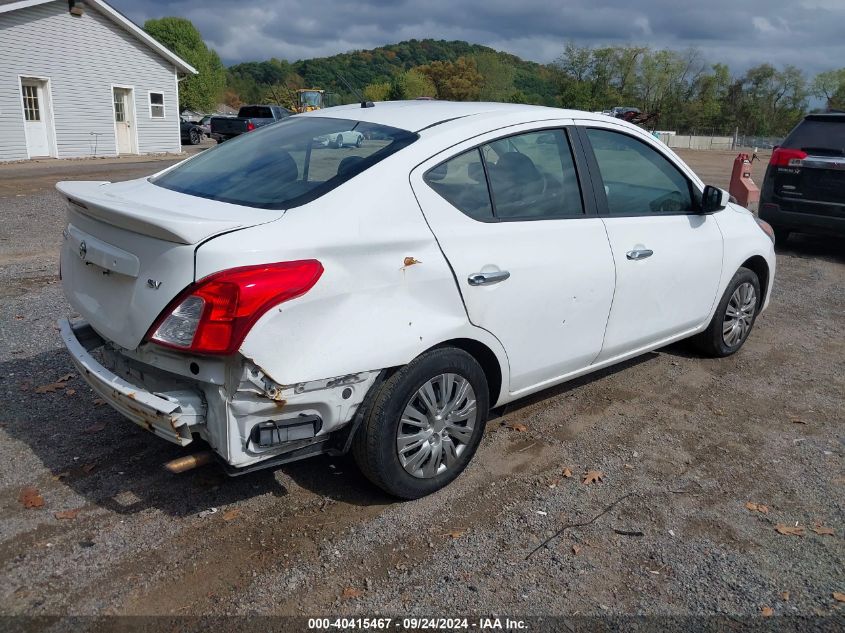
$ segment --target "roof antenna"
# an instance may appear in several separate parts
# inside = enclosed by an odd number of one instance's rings
[[[353,87],[340,72],[336,72],[339,79],[340,79],[350,92],[352,92],[358,99],[362,108],[369,108],[374,107],[374,103],[371,101],[367,101],[360,92]]]

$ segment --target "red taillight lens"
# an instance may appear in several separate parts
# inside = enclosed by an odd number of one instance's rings
[[[770,159],[770,165],[783,166],[800,167],[808,154],[801,150],[778,147],[774,150]]]
[[[247,132],[252,131],[256,128],[255,124],[251,121],[248,121],[247,124]]]
[[[235,352],[254,323],[268,310],[278,304],[304,294],[314,286],[322,274],[323,268],[318,260],[303,260],[237,268],[216,273],[189,287],[172,302],[148,332],[147,340],[168,347],[196,353],[228,355]]]

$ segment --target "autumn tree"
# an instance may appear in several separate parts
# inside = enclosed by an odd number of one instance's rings
[[[460,57],[455,62],[447,61],[436,61],[416,68],[419,72],[428,77],[434,86],[437,100],[469,101],[476,100],[480,94],[483,80],[474,61],[465,57]]]
[[[222,98],[226,84],[226,73],[218,54],[207,47],[195,26],[188,19],[176,17],[146,20],[143,30],[198,70],[198,75],[190,75],[180,82],[179,89],[180,110],[187,108],[202,112],[213,112]]]

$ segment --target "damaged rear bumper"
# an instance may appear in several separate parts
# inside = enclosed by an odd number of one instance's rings
[[[238,354],[228,357],[199,357],[146,344],[134,350],[123,349],[104,339],[87,323],[62,320],[58,322],[62,339],[81,375],[97,394],[115,409],[133,422],[163,438],[183,446],[197,436],[206,441],[226,465],[243,472],[260,467],[262,462],[281,463],[336,449],[330,440],[343,438],[334,434],[350,422],[379,375],[379,371],[368,371],[331,378],[281,385],[249,359]]]
[[[106,342],[86,323],[72,325],[68,319],[62,319],[58,322],[62,339],[82,377],[98,395],[114,408],[133,422],[163,438],[180,445],[188,445],[192,440],[190,426],[203,423],[205,418],[205,405],[200,393],[181,390],[176,392],[152,393],[123,379],[102,365],[89,352],[103,346]]]

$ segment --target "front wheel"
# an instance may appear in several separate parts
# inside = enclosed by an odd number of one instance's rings
[[[191,145],[196,145],[200,143],[202,139],[202,135],[198,129],[192,129],[189,134],[190,142]]]
[[[416,499],[435,492],[455,479],[466,467],[480,443],[489,410],[489,393],[485,374],[476,360],[463,350],[452,348],[439,348],[424,354],[396,372],[380,386],[368,413],[353,441],[353,455],[359,467],[367,478],[391,495],[405,499]]]
[[[693,339],[696,345],[705,355],[716,357],[725,357],[733,354],[739,350],[747,339],[753,327],[760,306],[763,300],[759,280],[756,274],[749,269],[742,267],[737,271],[728,286],[707,329]]]

